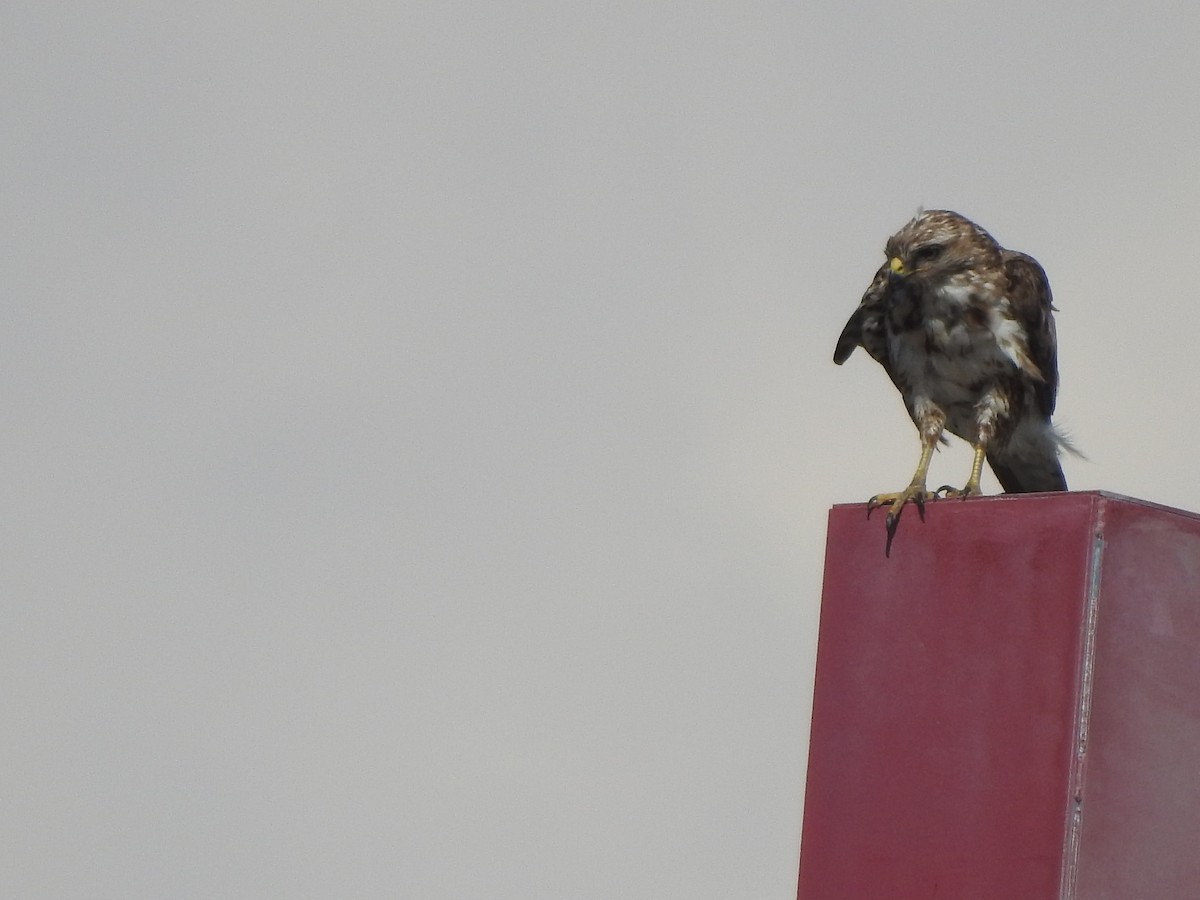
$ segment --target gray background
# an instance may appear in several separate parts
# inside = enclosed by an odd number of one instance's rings
[[[1060,306],[1061,421],[1090,459],[1065,462],[1072,488],[1098,488],[1200,509],[1195,467],[1196,235],[1200,230],[1199,6],[1190,0],[1142,3],[498,3],[239,3],[10,3],[0,17],[4,303],[0,306],[2,802],[3,896],[62,898],[786,898],[793,897],[826,508],[906,484],[916,460],[917,438],[882,370],[860,352],[841,370],[829,360],[838,332],[882,259],[883,241],[922,205],[958,209],[1046,265]],[[970,454],[959,442],[935,458],[932,484],[965,481]]]

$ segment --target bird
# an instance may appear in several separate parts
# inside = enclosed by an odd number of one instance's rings
[[[1058,384],[1057,344],[1051,288],[1043,267],[1031,256],[1004,248],[983,228],[959,213],[947,210],[922,210],[886,241],[884,261],[838,338],[833,359],[841,366],[859,345],[881,365],[899,392],[919,435],[921,449],[917,468],[908,486],[899,492],[877,494],[868,501],[868,512],[887,505],[888,553],[902,509],[912,502],[924,519],[925,502],[943,497],[965,498],[981,494],[980,479],[985,458],[1006,493],[1067,491],[1059,456],[1062,450],[1074,451],[1064,434],[1052,424]],[[975,453],[965,486],[926,489],[930,460],[946,431],[970,443]]]

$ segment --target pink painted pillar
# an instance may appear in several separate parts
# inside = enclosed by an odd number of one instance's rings
[[[864,505],[837,506],[830,511],[800,867],[798,900],[1197,900],[1200,896],[1200,516],[1104,493],[1088,492],[945,500],[927,506],[925,523],[909,508],[900,522],[890,557],[885,557],[883,511],[868,519]]]

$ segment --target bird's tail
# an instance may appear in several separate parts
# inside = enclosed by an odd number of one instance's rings
[[[1006,493],[1022,493],[1064,491],[1068,489],[1059,458],[1061,450],[1076,456],[1081,455],[1062,432],[1047,423],[1032,432],[1019,432],[1003,447],[989,448],[986,459]]]
[[[987,457],[989,464],[1000,483],[1005,493],[1021,493],[1063,491],[1067,490],[1067,484],[1057,455],[1044,457],[1034,460],[1026,458],[1015,460],[990,452]]]

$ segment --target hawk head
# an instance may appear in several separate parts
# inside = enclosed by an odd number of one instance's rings
[[[952,211],[931,210],[921,212],[888,240],[885,249],[889,261],[887,267],[893,277],[903,279],[914,277],[930,285],[942,284],[955,275],[970,270],[977,272],[994,271],[1001,263],[1001,248],[988,232],[964,217]]]

